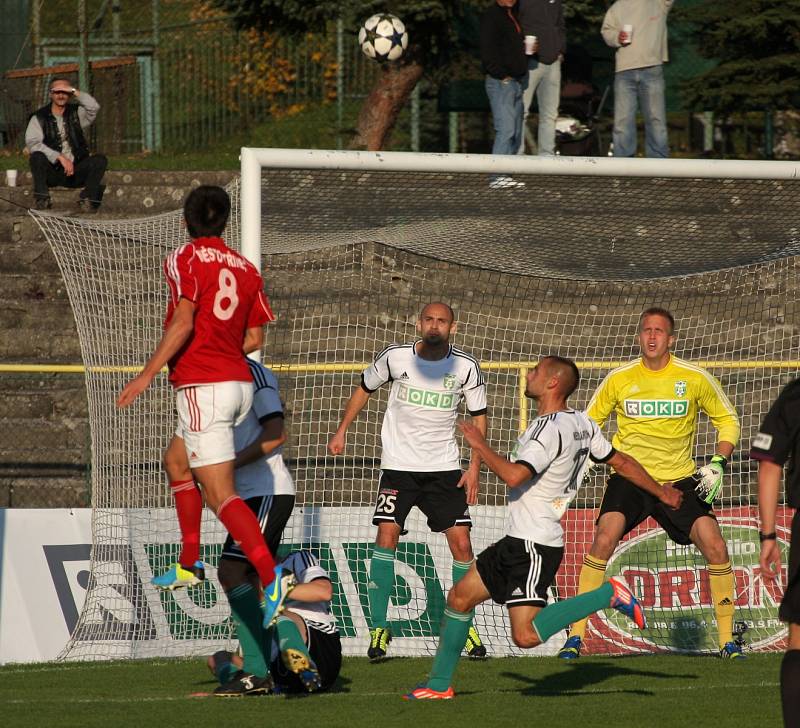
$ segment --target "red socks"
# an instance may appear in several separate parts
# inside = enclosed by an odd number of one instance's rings
[[[257,571],[263,587],[273,582],[275,578],[274,570],[275,562],[270,552],[265,544],[261,528],[256,517],[250,509],[237,494],[224,501],[217,511],[217,516],[224,525],[235,542],[239,544],[246,557]]]
[[[193,480],[173,481],[169,483],[173,493],[182,540],[182,548],[178,562],[185,568],[191,568],[200,557],[200,537],[203,500],[199,489]]]

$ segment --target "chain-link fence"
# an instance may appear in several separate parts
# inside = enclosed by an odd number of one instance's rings
[[[342,108],[350,99],[365,95],[380,67],[365,57],[342,25],[332,21],[329,32],[290,38],[254,31],[236,31],[228,16],[208,2],[188,2],[184,0],[118,0],[114,3],[86,0],[85,20],[76,21],[74,0],[54,0],[40,6],[32,0],[37,29],[25,41],[33,46],[34,68],[6,70],[0,88],[0,134],[5,148],[21,150],[29,113],[47,101],[47,86],[53,75],[64,75],[96,96],[103,108],[94,131],[96,147],[110,154],[149,151],[179,151],[199,149],[243,135],[269,118],[281,117],[326,104],[339,105],[339,126],[344,126]],[[89,30],[75,33],[76,24]]]
[[[8,39],[21,47],[6,55],[14,64],[0,81],[0,145],[11,152],[20,150],[29,113],[46,101],[46,87],[55,67],[97,96],[103,108],[93,132],[96,149],[115,155],[157,150],[167,153],[212,149],[223,143],[271,145],[269,129],[259,136],[257,129],[269,120],[302,114],[295,122],[306,130],[298,144],[348,146],[361,98],[366,96],[380,68],[361,54],[355,41],[356,29],[332,19],[326,32],[291,39],[268,33],[235,30],[229,16],[209,0],[8,0],[31,15],[30,31],[21,43],[19,28]],[[687,22],[674,12],[669,19],[670,62],[666,67],[668,119],[672,152],[679,156],[708,155],[734,157],[794,156],[800,148],[798,122],[784,114],[742,113],[721,115],[688,108],[683,94],[684,82],[715,65],[701,56]],[[446,72],[438,68],[438,80],[425,79],[414,104],[405,109],[393,138],[393,149],[415,148],[424,151],[490,151],[491,122],[476,49]],[[607,153],[613,112],[613,50],[605,46],[599,35],[600,9],[588,26],[585,18],[571,16],[567,24],[569,45],[565,68],[578,69],[583,91],[576,111],[573,82],[564,81],[561,113],[598,132],[590,145],[563,145],[561,153]],[[450,81],[472,80],[481,100],[453,98]],[[314,135],[321,123],[335,129]],[[19,64],[32,61],[34,68],[23,71]],[[537,120],[533,113],[528,123],[535,132]],[[324,122],[315,112],[327,106]]]

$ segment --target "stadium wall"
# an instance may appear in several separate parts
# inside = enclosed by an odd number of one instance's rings
[[[3,553],[0,576],[0,664],[55,660],[75,632],[90,583],[91,509],[0,509],[0,543]],[[98,571],[105,597],[97,602],[95,613],[84,620],[83,629],[90,623],[112,642],[124,642],[125,633],[138,631],[138,657],[158,657],[181,651],[177,643],[193,640],[193,654],[229,647],[230,615],[216,577],[215,565],[225,533],[210,513],[205,513],[203,558],[211,563],[206,584],[189,592],[157,593],[149,584],[154,565],[163,560],[165,550],[178,552],[177,534],[172,509],[135,509],[117,513],[131,527],[147,519],[159,523],[159,542],[142,544],[136,551],[122,541]],[[632,626],[612,612],[592,618],[587,646],[610,640],[621,652],[697,651],[714,631],[708,579],[702,559],[687,569],[686,548],[674,545],[652,522],[646,522],[627,538],[609,563],[609,575],[621,575],[642,594],[649,621],[663,622],[663,628],[649,632],[650,640],[642,640]],[[335,583],[333,605],[342,634],[345,654],[361,654],[365,648],[367,595],[364,564],[372,549],[371,508],[353,508],[364,527],[342,539],[330,526],[342,509],[329,509],[321,515],[305,507],[297,510],[290,525],[293,533],[300,533],[304,524],[315,524],[303,538],[317,545],[317,552]],[[438,630],[438,616],[450,579],[450,563],[443,551],[425,542],[425,523],[416,517],[399,556],[399,588],[388,613],[398,642],[434,643]],[[747,608],[761,639],[749,645],[754,649],[776,649],[783,645],[785,630],[776,617],[781,587],[773,587],[759,577],[755,530],[742,509],[729,508],[720,510],[720,521],[733,553],[741,558],[736,569],[738,608]],[[570,538],[553,596],[572,596],[583,554],[581,546]],[[484,525],[497,521],[499,508],[477,507],[474,514],[477,549],[485,547],[492,536]],[[595,509],[571,509],[564,523],[568,531],[584,529],[596,516]],[[524,654],[554,654],[564,638],[559,633],[543,646]],[[498,611],[496,624],[505,624],[501,606],[486,603],[478,608],[480,621],[488,621],[486,611]],[[789,510],[784,508],[779,515],[781,540],[788,542]],[[489,648],[506,635],[483,634]],[[654,539],[664,545],[660,552],[652,546]],[[92,629],[89,638],[98,641],[98,630]],[[654,644],[654,635],[667,638]]]

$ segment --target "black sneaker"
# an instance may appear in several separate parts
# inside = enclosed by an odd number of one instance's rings
[[[467,655],[470,659],[481,660],[487,658],[487,651],[481,640],[479,634],[474,626],[470,626],[465,646],[465,648]]]
[[[390,631],[386,628],[376,628],[370,631],[370,645],[368,649],[367,655],[371,662],[377,662],[386,658],[388,646],[392,639]]]
[[[36,197],[34,203],[34,209],[39,210],[48,210],[52,208],[52,202],[50,197]]]
[[[88,198],[81,197],[78,200],[77,204],[79,212],[87,214],[94,214],[98,212],[99,208],[99,204],[91,202]]]
[[[215,689],[213,695],[220,697],[239,697],[253,695],[266,695],[273,691],[274,684],[271,676],[261,677],[239,670],[228,683]]]

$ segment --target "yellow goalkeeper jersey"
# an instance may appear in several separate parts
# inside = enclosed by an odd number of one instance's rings
[[[737,444],[740,429],[737,414],[717,380],[704,369],[671,355],[668,365],[657,372],[647,369],[640,358],[611,371],[600,384],[589,403],[587,413],[601,428],[612,413],[616,413],[618,431],[613,439],[614,447],[638,460],[657,482],[676,481],[692,474],[697,469],[693,457],[698,410],[704,412],[717,430],[718,440]]]

